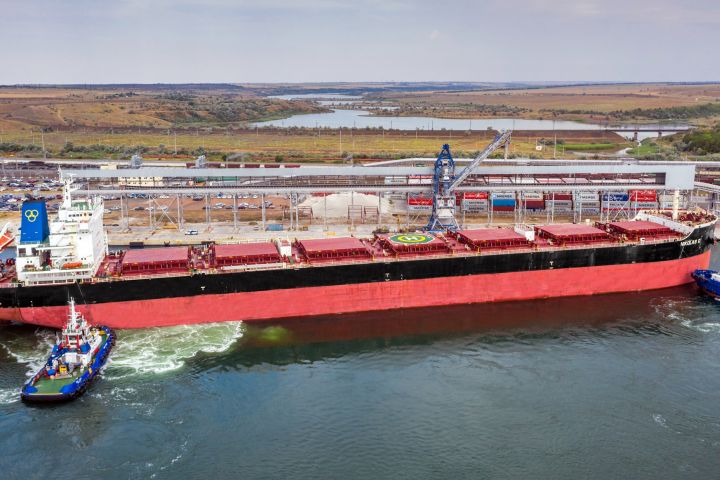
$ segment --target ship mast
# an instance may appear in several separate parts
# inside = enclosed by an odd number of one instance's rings
[[[73,186],[73,175],[67,175],[64,180],[63,197],[63,208],[70,209],[72,205],[72,193],[79,188]]]

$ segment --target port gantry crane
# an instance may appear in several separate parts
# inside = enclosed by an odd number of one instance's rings
[[[455,215],[456,205],[455,190],[472,172],[475,168],[500,147],[505,146],[507,151],[512,131],[506,131],[497,135],[493,141],[475,157],[476,158],[456,176],[455,171],[455,163],[448,144],[444,144],[434,166],[433,189],[433,209],[426,230],[433,231],[455,230],[459,228]]]

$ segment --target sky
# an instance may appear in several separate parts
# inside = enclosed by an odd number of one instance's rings
[[[243,0],[0,0],[0,84],[120,83],[406,81],[720,81],[720,0]]]

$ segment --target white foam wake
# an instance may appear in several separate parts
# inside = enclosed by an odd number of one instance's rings
[[[0,388],[0,405],[5,405],[14,403],[20,400],[20,388],[15,389],[7,388]]]
[[[686,328],[707,334],[710,333],[720,333],[720,310],[713,308],[718,305],[710,305],[695,298],[682,298],[680,299],[665,299],[654,306],[657,313],[668,319],[681,325]]]
[[[120,378],[136,374],[161,373],[172,371],[181,368],[187,360],[201,352],[216,353],[227,351],[243,334],[244,328],[242,322],[222,322],[205,324],[164,327],[118,331],[117,341],[109,361],[106,373],[109,379]]]

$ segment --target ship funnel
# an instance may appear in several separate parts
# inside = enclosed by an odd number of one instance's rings
[[[44,201],[27,201],[23,203],[21,217],[21,230],[20,243],[41,243],[47,239],[49,234],[49,228],[46,204]]]

